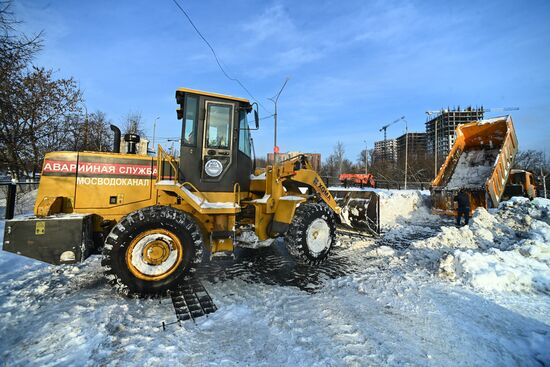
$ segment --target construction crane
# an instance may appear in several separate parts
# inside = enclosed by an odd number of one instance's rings
[[[519,110],[519,107],[505,107],[489,108],[485,109],[482,107],[480,108],[483,113],[488,112],[497,112],[514,111]],[[436,110],[426,111],[425,113],[430,116],[436,114],[441,114],[446,113],[452,111],[448,109],[442,109],[440,110]]]
[[[401,117],[383,126],[379,131],[383,131],[384,135],[383,155],[383,160],[386,160],[387,156],[387,128],[392,125],[400,121],[405,119],[405,116],[401,116]]]
[[[384,133],[384,142],[386,142],[387,138],[387,128],[392,125],[406,118],[403,116],[399,118],[386,125],[382,127],[379,131],[383,131]]]

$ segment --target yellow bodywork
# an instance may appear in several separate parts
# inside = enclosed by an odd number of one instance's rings
[[[42,217],[62,213],[93,214],[94,231],[99,232],[111,227],[129,213],[148,206],[161,205],[173,207],[190,214],[202,228],[204,241],[213,253],[233,250],[233,238],[211,238],[212,232],[234,232],[238,214],[252,205],[255,210],[254,219],[243,219],[244,224],[253,225],[260,241],[277,236],[276,225],[291,224],[297,206],[314,195],[322,200],[339,215],[340,209],[320,177],[302,155],[258,171],[251,177],[250,190],[244,191],[235,183],[233,192],[200,192],[191,183],[178,181],[178,162],[159,147],[157,157],[127,154],[96,152],[52,152],[45,156],[35,207],[35,216]]]
[[[217,93],[202,91],[193,89],[185,88],[179,88],[178,87],[177,92],[183,92],[212,97],[219,98],[236,101],[242,102],[249,103],[249,100],[243,98],[226,95]]]

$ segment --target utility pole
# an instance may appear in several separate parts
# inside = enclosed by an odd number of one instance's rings
[[[543,166],[545,165],[546,161],[546,152],[544,152],[543,155],[543,162],[541,165],[540,169],[541,173],[541,177],[543,182],[544,198],[546,199],[547,198],[546,183],[546,176],[543,171]]]
[[[546,185],[546,175],[544,174],[542,166],[541,167],[541,176],[543,183],[544,198],[546,199],[547,198]]]
[[[277,133],[278,105],[278,100],[289,79],[288,76],[278,93],[273,97],[268,99],[274,103],[274,145],[273,149],[274,155],[274,163],[278,162],[277,161],[277,155],[279,152],[279,148],[277,145]]]
[[[437,117],[433,119],[434,123],[434,131],[435,129],[434,138],[434,178],[437,177],[438,171],[438,166],[437,162],[438,154],[438,121]],[[442,111],[428,111],[424,112],[426,113],[428,117],[434,114],[442,114]]]
[[[407,120],[404,119],[406,127],[405,134],[405,170],[404,187],[405,191],[407,188],[407,182],[408,162],[408,125]]]
[[[174,146],[174,142],[178,142],[178,145],[182,146],[181,145],[181,139],[167,139],[167,142],[171,142],[172,143],[170,149],[170,155],[174,156],[175,150]],[[181,155],[181,152],[180,153]]]
[[[157,116],[154,121],[153,132],[152,146],[155,153],[156,153],[157,150],[155,145],[156,131],[156,126],[157,120],[161,117]]]
[[[90,150],[87,145],[88,145],[88,141],[89,127],[88,112],[87,107],[84,103],[82,104],[85,110],[85,126],[84,143],[83,150]]]
[[[368,173],[368,151],[367,142],[368,141],[364,140],[365,146],[365,175],[369,174]]]
[[[434,120],[435,130],[434,149],[435,158],[434,161],[434,178],[437,177],[438,173],[438,166],[437,162],[438,150],[438,137],[437,135],[438,119]]]

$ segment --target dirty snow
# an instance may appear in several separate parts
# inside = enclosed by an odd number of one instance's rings
[[[427,366],[542,366],[550,364],[550,295],[543,285],[547,281],[550,201],[539,198],[531,202],[516,198],[502,204],[498,210],[476,212],[470,225],[459,229],[452,226],[452,220],[430,215],[426,192],[381,192],[386,232],[378,239],[340,236],[329,260],[316,270],[297,264],[291,259],[280,240],[268,248],[240,251],[234,263],[223,265],[206,262],[198,274],[219,308],[214,314],[161,331],[160,322],[175,320],[169,298],[159,301],[124,298],[109,287],[102,274],[99,257],[92,257],[80,265],[51,266],[0,251],[0,361],[9,366],[59,365],[236,366]],[[513,266],[518,271],[515,278],[499,268]]]
[[[454,171],[446,187],[449,189],[454,190],[462,188],[478,188],[483,187],[486,182],[491,176],[499,150],[470,150],[462,153],[458,161]]]
[[[463,228],[443,227],[441,233],[430,239],[413,244],[413,248],[434,250],[430,253],[433,259],[446,254],[441,260],[440,273],[452,280],[458,280],[479,290],[497,292],[541,293],[550,296],[550,200],[538,198],[532,201],[524,198],[515,198],[502,203],[498,209],[490,212],[480,207],[474,213],[472,222]]]

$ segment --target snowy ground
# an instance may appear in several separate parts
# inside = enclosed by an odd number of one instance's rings
[[[550,260],[549,201],[539,199],[533,202],[516,199],[491,212],[479,211],[468,228],[456,229],[448,219],[432,216],[426,206],[426,196],[414,191],[396,192],[380,190],[384,235],[379,239],[340,236],[331,258],[318,270],[295,264],[280,242],[271,248],[240,251],[234,263],[206,264],[199,274],[219,309],[211,315],[162,331],[161,322],[175,320],[170,299],[161,301],[126,299],[110,289],[102,275],[99,258],[93,257],[78,266],[53,267],[0,251],[0,359],[4,365],[96,365],[299,366],[362,366],[366,365],[455,366],[485,365],[494,366],[550,366]]]

